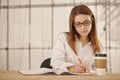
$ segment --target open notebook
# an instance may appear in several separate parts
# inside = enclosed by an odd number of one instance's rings
[[[43,74],[43,75],[47,74],[51,74],[64,75],[93,75],[95,73],[76,73],[68,72],[60,70],[53,69],[45,68],[39,68],[41,69],[31,70],[20,70],[19,72],[23,74],[24,75],[34,75]]]

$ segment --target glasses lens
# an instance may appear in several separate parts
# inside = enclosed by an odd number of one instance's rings
[[[91,21],[87,21],[82,24],[85,26],[89,26],[91,23]]]
[[[75,23],[74,26],[77,26],[75,27],[80,26],[81,26],[81,23],[79,22],[77,23]]]

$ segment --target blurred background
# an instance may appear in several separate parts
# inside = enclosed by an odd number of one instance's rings
[[[84,4],[91,8],[93,12],[95,15],[97,22],[97,29],[99,38],[103,45],[108,56],[108,62],[107,71],[110,73],[120,73],[120,60],[119,62],[120,56],[120,0],[0,0],[0,71],[7,71],[5,70],[12,71],[17,71],[23,69],[36,69],[40,68],[42,61],[51,56],[51,52],[54,44],[56,40],[57,36],[60,32],[69,31],[69,17],[71,9],[76,5],[80,4]]]

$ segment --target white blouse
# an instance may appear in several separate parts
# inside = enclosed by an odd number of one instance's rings
[[[66,71],[68,71],[67,68],[68,66],[72,66],[73,65],[78,64],[80,63],[78,59],[78,56],[82,61],[83,65],[85,65],[88,69],[92,69],[92,66],[94,62],[94,58],[93,51],[91,46],[91,42],[90,42],[83,47],[82,46],[81,42],[76,38],[75,44],[75,48],[78,55],[77,56],[69,45],[68,42],[68,35],[65,33],[60,33],[57,39],[57,41],[54,46],[53,49],[52,55],[51,58],[51,64],[50,64],[54,69],[58,69]]]

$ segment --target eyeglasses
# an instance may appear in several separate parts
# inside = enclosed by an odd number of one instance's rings
[[[83,26],[81,25],[86,26],[90,26],[91,23],[92,25],[92,21],[84,21],[83,23],[77,22],[78,23],[74,23],[74,26],[77,28]]]

